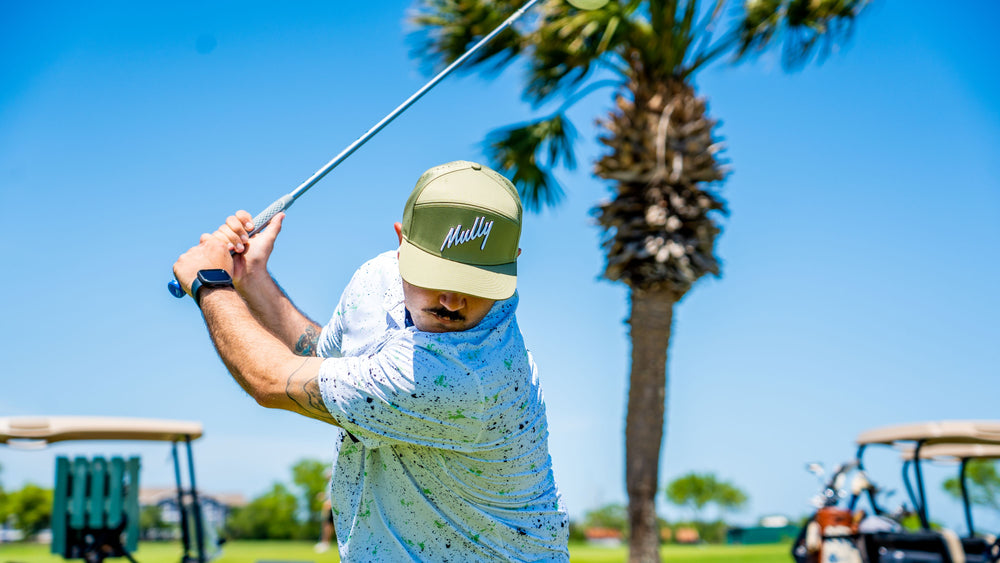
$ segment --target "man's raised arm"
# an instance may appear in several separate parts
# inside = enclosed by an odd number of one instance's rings
[[[210,335],[223,362],[239,385],[262,406],[287,410],[334,425],[339,425],[326,408],[319,393],[318,374],[323,358],[303,358],[294,354],[288,346],[257,320],[242,297],[231,287],[203,287],[199,292],[198,298]],[[234,258],[229,254],[226,244],[214,235],[202,235],[200,244],[187,251],[174,265],[175,278],[188,293],[199,270],[222,269],[231,272],[234,268]]]
[[[284,213],[277,214],[265,229],[251,239],[248,234],[253,230],[252,218],[247,211],[240,210],[226,220],[213,235],[234,252],[233,279],[236,289],[246,302],[255,319],[274,335],[295,354],[301,356],[315,356],[321,327],[298,309],[269,273],[267,265],[276,238],[281,229]]]

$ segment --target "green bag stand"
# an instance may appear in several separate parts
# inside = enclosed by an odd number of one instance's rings
[[[139,535],[139,457],[132,457],[126,460],[117,456],[108,460],[102,457],[94,457],[91,461],[82,456],[71,460],[61,455],[56,461],[56,479],[53,504],[51,552],[67,559],[83,559],[89,563],[98,563],[109,557],[124,557],[133,562],[131,554],[137,550]]]

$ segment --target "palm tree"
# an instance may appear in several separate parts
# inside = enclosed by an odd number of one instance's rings
[[[854,20],[869,0],[746,0],[742,2],[719,0],[702,5],[696,0],[618,0],[594,11],[580,11],[562,0],[547,0],[534,17],[502,33],[463,68],[495,72],[516,59],[527,61],[524,97],[536,106],[558,98],[566,101],[551,115],[495,131],[487,137],[489,157],[517,183],[526,207],[535,210],[558,203],[563,193],[551,172],[554,166],[574,167],[573,130],[565,112],[576,100],[600,87],[614,88],[614,105],[600,121],[605,152],[594,165],[594,173],[611,184],[612,197],[592,210],[602,230],[607,259],[603,276],[628,285],[631,303],[629,320],[632,355],[626,426],[626,482],[629,498],[630,562],[658,560],[658,538],[654,500],[658,485],[658,463],[663,434],[666,390],[666,361],[674,306],[705,274],[721,275],[714,247],[726,207],[717,190],[726,173],[715,131],[716,121],[706,115],[706,100],[696,94],[695,74],[725,56],[736,62],[779,45],[786,69],[798,69],[848,38]],[[419,0],[412,20],[417,26],[418,54],[438,66],[452,62],[519,7],[518,0]]]

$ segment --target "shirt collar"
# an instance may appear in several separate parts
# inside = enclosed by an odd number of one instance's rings
[[[402,286],[402,281],[397,274],[397,279],[388,285],[383,296],[382,307],[386,312],[388,317],[400,328],[406,328],[406,314],[403,297]]]

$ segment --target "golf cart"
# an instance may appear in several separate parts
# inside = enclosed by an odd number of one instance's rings
[[[109,557],[123,557],[135,563],[132,554],[138,549],[139,531],[139,477],[140,461],[138,457],[60,457],[56,459],[55,483],[53,500],[51,552],[67,559],[82,559],[89,563],[98,563]],[[0,417],[0,443],[12,448],[29,450],[40,449],[57,442],[95,440],[161,441],[171,443],[183,550],[181,563],[205,563],[210,560],[209,543],[214,550],[212,527],[205,525],[196,487],[191,442],[203,435],[202,425],[195,422],[127,418],[54,416],[50,417]],[[190,489],[182,487],[179,442],[185,445]]]
[[[973,521],[972,512],[972,505],[969,495],[967,474],[968,462],[975,459],[990,460],[1000,459],[1000,445],[974,443],[976,444],[937,444],[924,447],[920,451],[920,459],[941,462],[951,462],[959,464],[959,473],[958,480],[962,501],[967,534],[965,538],[982,538],[992,546],[996,545],[996,536],[989,534],[977,534]],[[915,450],[908,450],[903,452],[903,481],[912,502],[916,505],[909,469],[913,465],[915,457]]]
[[[817,511],[803,529],[793,547],[792,554],[797,563],[823,563],[835,561],[865,563],[897,562],[902,563],[932,562],[941,563],[994,563],[998,562],[997,545],[986,538],[972,536],[961,538],[950,530],[931,530],[927,513],[927,504],[921,462],[945,456],[948,452],[966,455],[969,451],[946,450],[945,447],[1000,446],[1000,421],[942,421],[885,427],[862,432],[857,439],[858,448],[855,460],[839,466],[816,502]],[[864,464],[864,455],[867,448],[876,445],[886,445],[904,449],[904,481],[921,527],[920,531],[905,531],[900,523],[904,513],[888,514],[877,498],[878,489],[867,477]],[[855,472],[849,497],[844,488],[848,473]],[[867,497],[871,514],[856,508],[863,497]],[[971,515],[967,511],[967,523],[971,531]],[[914,480],[908,479],[911,467],[914,474]]]

